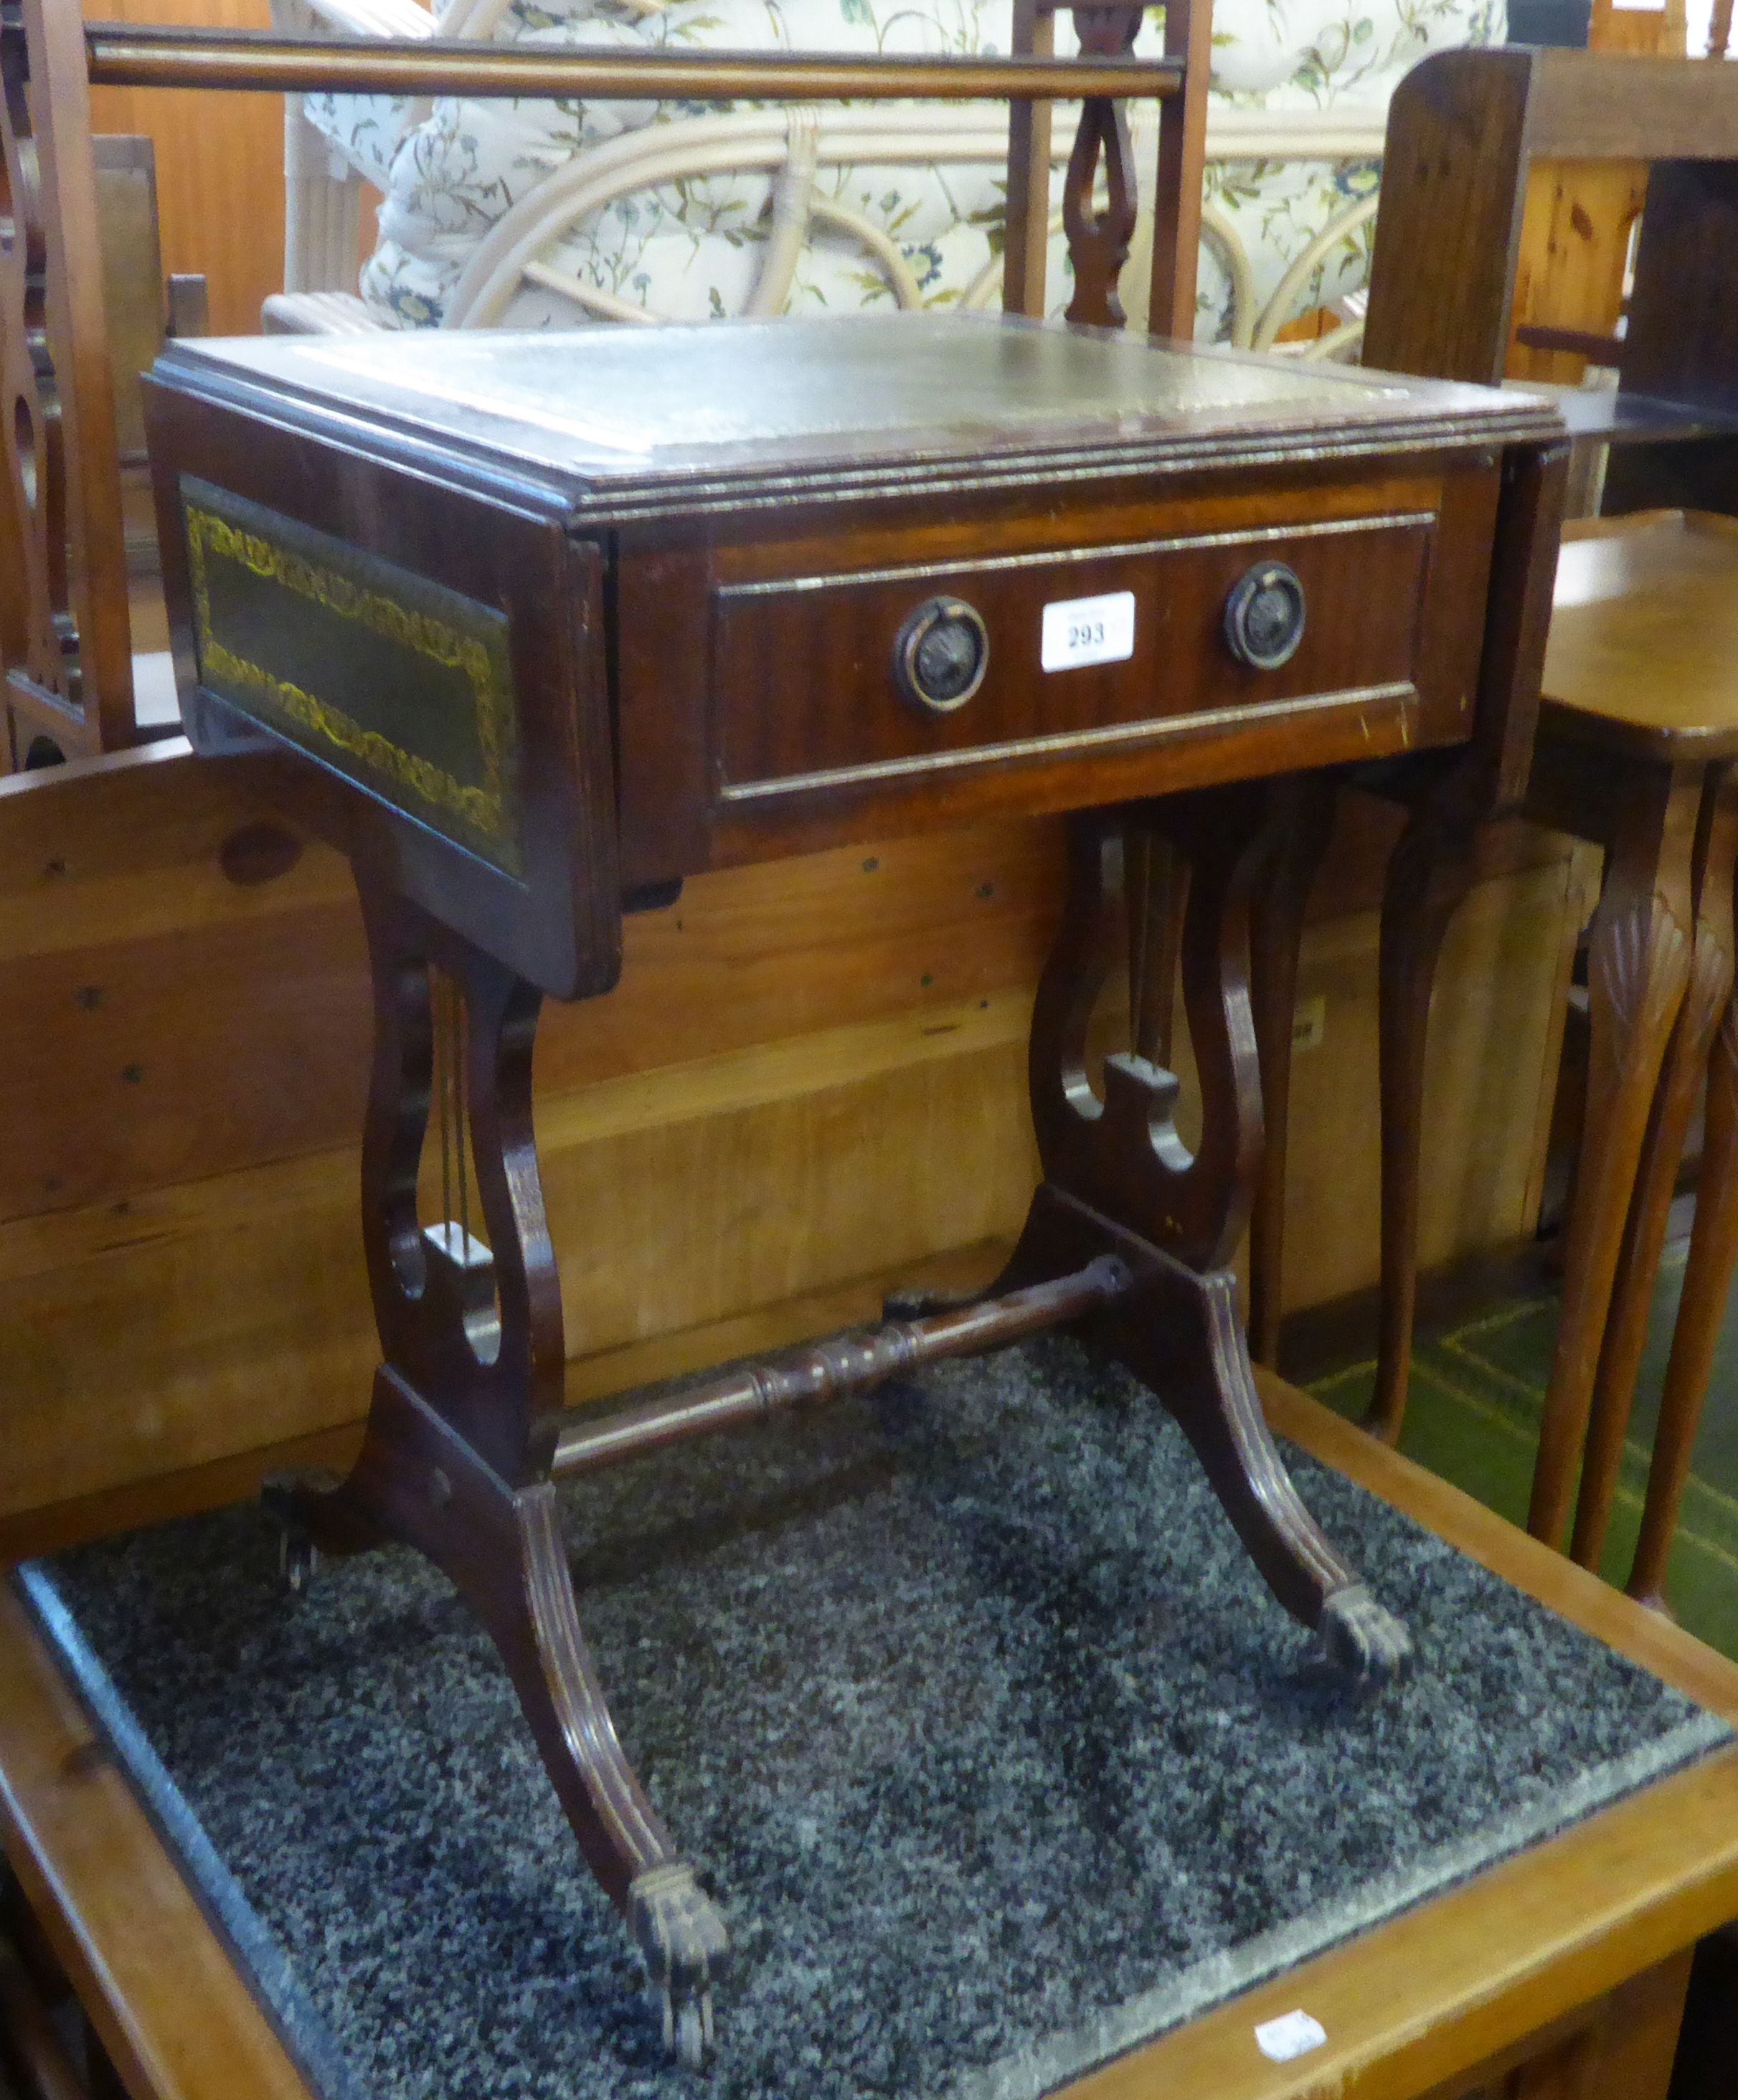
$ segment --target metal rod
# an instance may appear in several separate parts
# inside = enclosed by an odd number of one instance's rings
[[[451,1061],[454,1099],[457,1158],[458,1176],[461,1259],[469,1263],[470,1253],[469,1195],[470,1144],[468,1116],[468,1011],[457,983],[449,984],[452,1027]]]
[[[431,1009],[431,1040],[441,1155],[440,1223],[443,1236],[452,1213],[452,1179],[450,1130],[450,1084],[446,1007],[448,982],[442,972],[430,970]]]
[[[557,1477],[602,1469],[646,1451],[745,1423],[798,1405],[817,1404],[871,1390],[890,1379],[942,1358],[973,1355],[1001,1347],[1109,1305],[1131,1289],[1131,1273],[1118,1258],[1105,1255],[1065,1277],[924,1318],[827,1338],[680,1389],[655,1392],[600,1417],[588,1414],[560,1433],[550,1471]]]
[[[93,23],[86,27],[88,74],[92,85],[281,92],[324,91],[508,98],[591,95],[619,100],[1034,100],[1171,96],[1180,93],[1184,68],[1174,59],[1141,61],[733,52],[545,51],[452,39],[346,41],[237,31]]]

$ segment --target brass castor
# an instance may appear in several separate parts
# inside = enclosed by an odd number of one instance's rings
[[[712,1983],[724,1970],[729,1951],[728,1935],[716,1904],[699,1887],[690,1868],[674,1860],[642,1873],[630,1886],[627,1922],[644,1961],[654,2001],[660,2011],[664,2048],[685,2068],[696,2071],[708,2066],[715,2053]]]
[[[1405,1626],[1375,1600],[1364,1584],[1358,1582],[1332,1593],[1324,1606],[1319,1629],[1327,1661],[1360,1692],[1372,1694],[1402,1679],[1411,1666],[1414,1651]]]

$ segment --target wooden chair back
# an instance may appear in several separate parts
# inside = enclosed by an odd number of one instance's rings
[[[1184,68],[1181,93],[1162,107],[1158,167],[1155,174],[1153,256],[1147,324],[1153,334],[1190,341],[1194,331],[1211,38],[1211,0],[1170,0],[1165,11],[1165,53]],[[1120,326],[1124,318],[1115,288],[1136,227],[1136,180],[1124,104],[1087,99],[1064,179],[1063,221],[1076,287],[1066,315],[1070,320]],[[1046,307],[1046,261],[1049,237],[1052,104],[1026,100],[1011,104],[1004,296],[1005,311],[1041,316]],[[1013,48],[1017,55],[1052,56],[1056,13],[1073,11],[1083,55],[1112,58],[1131,52],[1145,5],[1062,4],[1062,0],[1016,0]],[[1104,212],[1095,212],[1092,199],[1101,161],[1109,201]]]
[[[4,660],[6,749],[0,761],[9,768],[133,741],[134,705],[119,438],[82,22],[78,8],[27,0],[0,18],[0,132],[11,236],[0,252],[0,379],[4,386],[5,488],[0,494],[0,646]]]
[[[1730,266],[1738,223],[1738,72],[1703,61],[1628,57],[1548,48],[1497,47],[1440,53],[1423,60],[1396,90],[1388,116],[1384,201],[1374,254],[1365,362],[1392,369],[1495,384],[1503,377],[1528,178],[1536,163],[1647,161],[1652,171],[1636,263],[1629,333],[1623,343],[1589,346],[1617,358],[1622,392],[1710,408],[1732,401],[1738,364],[1738,283]]]
[[[1648,181],[1623,336],[1601,338],[1555,331],[1558,346],[1617,368],[1617,394],[1565,403],[1577,434],[1613,443],[1603,500],[1608,511],[1657,506],[1738,510],[1738,68],[1710,62],[1512,47],[1443,53],[1423,61],[1402,84],[1390,109],[1385,197],[1374,247],[1365,363],[1400,371],[1498,384],[1504,374],[1530,173],[1539,163],[1572,161],[1584,167],[1645,163]],[[1530,340],[1549,343],[1553,330],[1532,329]]]

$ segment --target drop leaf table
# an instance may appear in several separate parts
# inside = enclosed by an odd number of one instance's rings
[[[628,1764],[586,1647],[554,1517],[554,1479],[1070,1321],[1131,1369],[1180,1420],[1245,1546],[1277,1597],[1352,1679],[1373,1689],[1405,1665],[1408,1637],[1322,1534],[1296,1495],[1262,1418],[1227,1266],[1246,1223],[1261,1151],[1261,1078],[1250,986],[1251,906],[1306,885],[1333,768],[1418,748],[1471,744],[1499,773],[1525,765],[1553,558],[1564,446],[1555,416],[1525,396],[1198,350],[1021,318],[919,316],[560,334],[246,340],[173,346],[148,386],[151,445],[183,717],[196,749],[285,752],[285,792],[353,858],[371,948],[377,1035],[363,1165],[364,1238],[382,1348],[364,1450],[347,1479],[278,1484],[289,1568],[395,1538],[429,1555],[474,1607],[500,1650],[580,1847],[637,1943],[672,2048],[690,2062],[708,2054],[727,1928]],[[968,1303],[905,1302],[886,1324],[597,1414],[565,1417],[560,1288],[537,1180],[530,1069],[540,999],[606,996],[618,971],[623,911],[665,904],[699,871],[952,823],[995,810],[1072,813],[1069,889],[1030,1027],[1030,1096],[1044,1178],[1005,1275]],[[1087,1035],[1097,996],[1145,914],[1140,869],[1187,866],[1180,967],[1202,1096],[1194,1151],[1177,1135],[1176,1078],[1136,1046],[1094,1070]]]

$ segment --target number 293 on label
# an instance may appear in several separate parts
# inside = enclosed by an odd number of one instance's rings
[[[1136,602],[1132,591],[1048,603],[1042,609],[1041,665],[1045,672],[1122,661],[1133,655]]]

